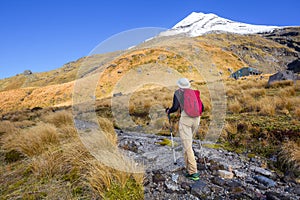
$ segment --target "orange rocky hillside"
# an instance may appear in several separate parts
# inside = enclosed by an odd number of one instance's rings
[[[191,60],[198,61],[204,65],[199,67],[211,68],[218,73],[220,77],[227,78],[230,74],[229,70],[234,71],[244,66],[254,66],[266,73],[273,73],[276,69],[280,68],[278,57],[275,61],[262,59],[272,57],[270,51],[263,51],[261,45],[263,44],[265,49],[274,49],[277,51],[288,51],[285,46],[258,36],[246,36],[230,34],[209,34],[195,38],[162,39],[154,45],[145,43],[139,48],[122,52],[121,56],[116,56],[121,52],[116,52],[105,54],[88,56],[66,64],[61,68],[52,71],[41,73],[35,73],[29,76],[20,75],[6,79],[0,80],[0,103],[1,113],[26,109],[31,109],[35,107],[49,107],[65,105],[72,105],[72,100],[73,86],[76,79],[83,77],[87,77],[93,74],[99,73],[99,80],[95,95],[98,99],[104,97],[110,97],[116,84],[131,71],[142,71],[150,76],[154,72],[164,69],[171,69],[180,75],[200,82],[203,80],[202,71],[196,69],[191,62]],[[89,69],[78,77],[78,70],[84,68]],[[105,63],[106,58],[115,57],[112,61]],[[100,73],[102,66],[106,67],[104,71]],[[248,49],[247,55],[243,49]]]

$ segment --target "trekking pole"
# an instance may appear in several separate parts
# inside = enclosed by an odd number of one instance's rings
[[[172,129],[170,115],[169,113],[168,116],[170,127],[171,141],[172,145],[173,157],[174,165],[177,165],[175,153],[174,145],[173,138]]]
[[[200,156],[203,157],[204,164],[205,166],[206,171],[207,170],[207,166],[205,158],[202,153],[202,145],[201,140],[200,138],[198,143],[200,147]]]

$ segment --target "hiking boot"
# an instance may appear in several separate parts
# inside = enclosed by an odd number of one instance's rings
[[[200,179],[199,177],[199,173],[189,174],[187,173],[185,176],[190,179],[196,181]]]

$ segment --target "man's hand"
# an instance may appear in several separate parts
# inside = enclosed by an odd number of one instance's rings
[[[169,107],[167,107],[165,111],[168,115],[169,113]]]

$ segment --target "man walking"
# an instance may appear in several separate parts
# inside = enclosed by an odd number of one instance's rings
[[[195,158],[194,152],[192,148],[193,136],[198,128],[200,121],[200,116],[202,112],[201,99],[200,101],[199,91],[190,89],[191,85],[187,78],[180,78],[177,82],[179,89],[175,91],[173,99],[173,104],[171,108],[167,108],[166,111],[168,115],[171,113],[176,112],[179,108],[181,113],[179,123],[179,133],[184,149],[184,156],[187,172],[186,177],[196,181],[199,180],[199,174],[197,171],[197,164]],[[191,108],[196,103],[190,103],[191,107],[189,107],[189,102],[187,101],[192,101],[196,102],[197,100],[201,102],[195,108]],[[191,112],[194,112],[197,111],[197,114],[191,114]],[[192,92],[193,95],[189,95],[188,92]]]

